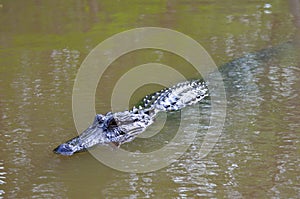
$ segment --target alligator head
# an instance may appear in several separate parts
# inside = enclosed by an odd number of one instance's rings
[[[118,146],[124,143],[132,140],[140,133],[144,131],[146,127],[152,124],[153,120],[151,116],[150,111],[137,110],[128,111],[113,113],[110,112],[105,115],[99,114],[96,115],[93,124],[84,131],[81,134],[62,144],[53,150],[55,153],[63,155],[71,155],[77,152],[84,151],[96,145],[100,144],[104,144],[113,143]]]

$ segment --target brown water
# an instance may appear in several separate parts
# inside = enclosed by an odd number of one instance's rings
[[[300,2],[296,0],[267,2],[263,1],[157,1],[153,2],[143,1],[90,1],[0,1],[0,142],[1,151],[0,162],[0,198],[194,198],[204,197],[213,198],[300,198],[300,72],[299,68],[300,58],[297,46],[300,42]],[[280,54],[265,60],[256,60],[247,56],[231,65],[225,65],[222,74],[225,82],[228,105],[227,110],[226,124],[218,143],[207,157],[201,159],[197,156],[203,130],[199,129],[199,137],[184,156],[171,165],[158,171],[143,174],[125,173],[114,170],[97,161],[88,152],[69,157],[62,157],[52,153],[52,149],[67,139],[77,135],[72,116],[72,89],[76,74],[84,58],[97,44],[116,33],[133,28],[145,26],[153,26],[170,28],[185,33],[201,43],[219,66],[235,58],[241,57],[263,48],[280,45]],[[118,77],[131,67],[154,60],[158,60],[182,71],[188,77],[193,77],[194,73],[183,60],[169,53],[152,50],[130,53],[113,63],[100,84],[105,86],[98,87],[96,106],[97,112],[105,113],[110,110],[109,100],[106,96],[111,93],[110,82],[115,82]],[[208,123],[210,107],[209,103],[203,103],[201,121],[205,130]],[[133,142],[132,147],[143,147],[143,143]],[[176,113],[171,119],[171,124],[177,122]],[[133,102],[145,94],[144,89]],[[167,130],[172,131],[172,124]],[[293,42],[283,46],[287,41]]]

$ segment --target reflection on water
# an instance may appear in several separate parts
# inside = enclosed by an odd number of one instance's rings
[[[300,161],[299,143],[300,137],[300,95],[299,47],[293,46],[299,43],[299,0],[268,2],[211,1],[187,2],[182,1],[150,2],[146,5],[134,1],[130,4],[121,1],[116,4],[111,1],[75,1],[71,3],[67,1],[29,1],[23,2],[4,1],[0,3],[1,34],[0,39],[0,145],[1,149],[0,164],[0,198],[137,198],[197,198],[201,197],[218,198],[263,198],[267,197],[280,198],[300,198]],[[112,34],[138,26],[159,26],[172,28],[187,34],[205,46],[220,68],[226,88],[228,107],[225,127],[218,143],[207,157],[201,159],[198,153],[210,120],[210,102],[200,103],[201,112],[200,119],[201,126],[193,143],[186,153],[173,164],[158,171],[143,174],[123,173],[110,169],[97,161],[87,153],[78,154],[71,158],[61,157],[52,153],[52,149],[63,141],[77,134],[72,119],[71,97],[74,80],[80,64],[90,49]],[[179,115],[172,114],[166,132],[171,134],[161,135],[149,141],[135,141],[124,147],[149,148],[156,146],[155,139],[171,139]],[[134,63],[133,55],[128,60],[124,59],[106,79],[110,81],[122,75],[122,66]],[[166,53],[160,51],[154,59],[171,66],[179,64],[172,58],[167,58]],[[259,53],[248,53],[270,46],[275,46],[281,43],[276,49],[259,51]],[[191,126],[196,123],[192,110],[187,118]],[[108,104],[98,99],[105,106],[102,110],[109,110]],[[147,60],[153,56],[144,55],[138,58]],[[103,88],[102,95],[110,93],[109,89]],[[238,57],[243,57],[226,64],[221,64]],[[183,69],[187,71],[190,69],[184,65]]]

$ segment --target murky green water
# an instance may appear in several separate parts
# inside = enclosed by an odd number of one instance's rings
[[[1,149],[0,164],[0,198],[177,198],[197,198],[201,197],[218,198],[300,198],[300,96],[299,44],[300,32],[300,4],[299,0],[283,1],[252,1],[248,2],[236,1],[130,1],[90,1],[0,1],[0,145]],[[153,26],[170,28],[184,33],[192,37],[204,46],[221,70],[226,88],[227,102],[227,115],[224,130],[213,150],[203,159],[199,158],[198,151],[209,123],[210,103],[205,101],[200,105],[202,110],[200,122],[202,126],[195,141],[184,156],[171,165],[158,171],[143,174],[123,173],[112,169],[99,162],[87,152],[70,157],[62,157],[52,153],[52,149],[62,142],[77,135],[72,115],[72,90],[77,71],[84,58],[97,44],[116,33],[133,28],[145,26]],[[189,78],[194,78],[194,72],[185,61],[167,52],[151,50],[131,53],[115,61],[100,81],[96,95],[96,108],[99,113],[110,111],[111,82],[115,82],[125,72],[134,66],[152,61],[157,61],[173,67]],[[163,144],[162,139],[168,139],[173,136],[161,135],[147,141],[135,141],[123,147],[134,150],[151,149],[156,143]],[[266,57],[247,54],[271,46],[278,46],[279,54],[268,53]],[[170,115],[166,132],[176,131],[178,118],[175,113]],[[132,103],[136,102],[139,98],[158,87],[148,87],[133,96]],[[228,65],[224,64],[238,57],[243,57]]]

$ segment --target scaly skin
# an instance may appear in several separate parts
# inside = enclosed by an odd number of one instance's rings
[[[135,137],[145,131],[148,126],[152,124],[157,113],[161,111],[176,111],[188,106],[196,103],[208,96],[208,90],[205,83],[199,80],[195,81],[189,81],[181,83],[169,88],[164,89],[149,96],[146,96],[142,101],[142,105],[138,108],[133,108],[132,110],[128,111],[113,113],[110,112],[105,115],[97,114],[92,125],[85,130],[82,134],[60,145],[54,149],[55,153],[63,155],[73,155],[74,153],[86,150],[96,145],[113,143],[118,146],[124,143],[132,141]]]

